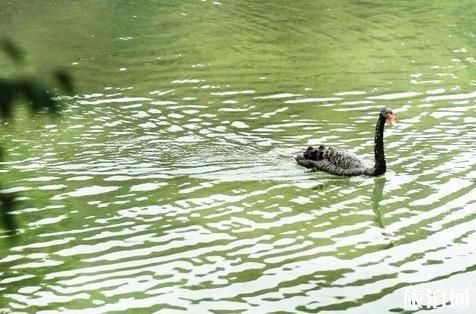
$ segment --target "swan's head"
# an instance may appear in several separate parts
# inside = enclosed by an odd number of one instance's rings
[[[392,109],[387,107],[388,108],[384,108],[381,112],[380,115],[384,117],[386,121],[387,122],[393,126],[396,126],[396,115],[394,114]]]

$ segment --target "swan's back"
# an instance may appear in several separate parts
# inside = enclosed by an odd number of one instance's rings
[[[317,161],[320,160],[326,160],[337,167],[345,169],[357,168],[368,167],[368,164],[360,158],[354,154],[348,151],[338,149],[331,147],[319,146],[319,148],[315,149],[313,147],[309,147],[304,153],[304,157],[308,159]]]
[[[303,154],[296,156],[296,159],[299,164],[305,167],[323,171],[333,174],[347,176],[368,174],[371,168],[367,163],[354,154],[350,152],[330,147],[319,146],[319,148],[308,147],[308,148]]]

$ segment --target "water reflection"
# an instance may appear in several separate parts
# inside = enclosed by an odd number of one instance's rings
[[[378,226],[383,229],[385,229],[385,226],[380,204],[381,201],[383,196],[383,192],[386,180],[387,179],[383,176],[379,177],[374,178],[374,186],[372,194],[372,209],[375,214],[375,221]]]

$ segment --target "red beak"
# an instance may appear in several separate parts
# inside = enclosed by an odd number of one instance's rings
[[[397,125],[396,121],[396,117],[395,114],[391,113],[388,113],[386,116],[386,118],[387,122],[391,124],[392,126],[396,126]]]

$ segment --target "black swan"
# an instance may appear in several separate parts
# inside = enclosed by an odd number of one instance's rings
[[[385,122],[395,125],[396,117],[391,108],[384,108],[380,113],[376,124],[375,133],[375,141],[374,148],[375,164],[371,165],[350,152],[329,147],[320,146],[316,149],[310,147],[302,154],[294,156],[299,165],[304,167],[327,172],[331,174],[343,176],[355,176],[360,175],[377,176],[386,172],[386,163],[384,153],[384,148],[383,137]]]

